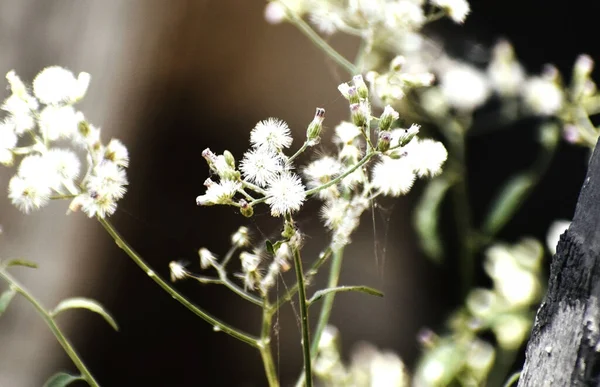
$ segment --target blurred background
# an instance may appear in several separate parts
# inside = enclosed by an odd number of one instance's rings
[[[168,277],[168,262],[181,259],[190,262],[190,268],[198,269],[197,248],[205,247],[222,256],[229,247],[229,237],[241,223],[250,228],[257,243],[279,231],[264,209],[248,220],[229,208],[195,206],[195,197],[203,192],[208,169],[200,153],[206,146],[219,153],[228,148],[239,160],[248,146],[249,131],[258,121],[273,116],[286,120],[295,133],[297,148],[317,106],[327,109],[325,125],[330,129],[347,116],[347,102],[340,97],[336,87],[347,77],[291,25],[268,26],[263,17],[265,2],[234,0],[95,0],[85,1],[0,0],[0,74],[13,69],[28,83],[43,68],[53,64],[93,74],[90,89],[80,108],[91,122],[103,128],[103,141],[116,136],[130,149],[129,191],[111,220],[158,274]],[[11,206],[5,195],[0,195],[1,258],[22,257],[40,264],[39,270],[16,269],[14,273],[49,309],[65,297],[80,296],[97,299],[114,315],[121,329],[115,333],[99,316],[83,311],[65,313],[59,321],[99,382],[107,386],[265,386],[259,352],[218,332],[170,298],[120,251],[98,223],[79,213],[64,216],[68,203],[61,201],[26,217]],[[411,225],[411,209],[422,187],[418,186],[405,198],[379,203],[373,217],[366,215],[345,260],[341,284],[368,284],[385,292],[383,300],[356,293],[337,297],[331,322],[340,329],[346,355],[356,342],[365,341],[397,352],[410,367],[419,355],[417,332],[424,326],[440,330],[448,313],[461,302],[452,251],[442,265],[434,265],[420,254]],[[598,60],[600,51],[594,22],[600,5],[594,1],[551,2],[540,0],[479,1],[471,1],[473,11],[463,28],[441,21],[430,32],[439,44],[468,61],[484,65],[497,38],[508,38],[528,71],[537,74],[545,63],[554,63],[563,74],[568,74],[577,55],[584,52]],[[76,370],[42,321],[25,301],[17,298],[0,320],[0,387],[38,387],[57,370]],[[523,121],[492,134],[470,138],[468,155],[471,196],[475,219],[479,221],[501,183],[514,172],[530,165],[535,157],[535,122]],[[571,218],[585,171],[587,151],[562,143],[548,174],[499,238],[511,242],[526,234],[544,240],[547,227],[556,218]],[[184,282],[176,287],[209,312],[245,330],[258,332],[261,312],[223,289]],[[292,307],[283,308],[278,323],[279,343],[274,347],[283,386],[292,383],[301,367],[298,323]],[[307,236],[306,260],[314,259],[327,240],[315,217],[318,206],[308,206],[298,219]],[[351,39],[334,36],[331,43],[344,54],[353,57],[357,44]],[[4,188],[14,171],[4,168],[0,172],[0,182]],[[328,153],[330,133],[325,135],[319,151]],[[447,221],[444,229],[451,233],[452,221]]]

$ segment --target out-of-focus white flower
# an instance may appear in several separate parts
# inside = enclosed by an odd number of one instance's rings
[[[112,162],[119,166],[124,168],[128,167],[129,163],[129,156],[128,151],[124,144],[120,141],[116,139],[111,139],[104,151],[104,159]]]
[[[264,187],[280,173],[283,171],[283,162],[280,156],[271,149],[269,148],[257,148],[246,152],[240,164],[240,168],[246,179],[257,184],[258,185]]]
[[[330,201],[325,204],[322,208],[320,214],[324,222],[326,227],[333,230],[340,226],[349,208],[350,204],[348,200],[342,198],[338,198],[340,199]]]
[[[507,314],[505,315],[499,316],[492,327],[499,345],[506,350],[517,350],[521,345],[530,332],[531,322],[529,319],[522,315],[514,314],[516,315]]]
[[[249,235],[249,231],[247,227],[241,226],[231,237],[231,241],[233,245],[237,247],[241,247],[248,246],[250,242]]]
[[[241,262],[242,271],[245,273],[253,272],[257,271],[260,263],[262,259],[260,255],[247,252],[241,252],[239,257]]]
[[[61,67],[57,66],[51,66],[44,69],[36,76],[33,82],[33,90],[35,95],[39,101],[45,104],[49,104],[70,103],[75,102],[82,98],[85,94],[89,85],[90,77],[89,73],[80,73],[76,79],[72,72]]]
[[[334,158],[329,156],[325,156],[312,162],[304,169],[303,173],[308,180],[307,184],[309,188],[316,188],[330,181],[342,172],[342,164]],[[327,189],[319,191],[319,196],[323,199],[329,198],[337,193],[337,189],[336,185],[333,185]]]
[[[46,205],[49,201],[51,190],[44,180],[42,181],[30,178],[27,179],[15,174],[10,180],[8,190],[8,196],[12,203],[20,210],[25,213],[28,213],[35,209],[38,209]]]
[[[180,262],[173,261],[169,263],[170,274],[170,278],[172,282],[183,279],[187,276],[187,271],[184,267]]]
[[[24,179],[35,183],[39,187],[44,186],[49,188],[53,188],[60,184],[60,177],[55,169],[53,170],[47,158],[41,155],[35,154],[31,154],[22,159],[18,169],[18,175]]]
[[[315,25],[320,32],[326,35],[331,35],[338,31],[339,27],[344,25],[344,22],[336,12],[328,7],[326,3],[322,3],[316,2],[311,11],[309,15],[309,19],[312,24]]]
[[[292,213],[298,211],[305,199],[305,190],[300,178],[296,175],[289,172],[281,174],[271,181],[269,186],[267,189],[267,198],[266,203],[270,205],[272,216],[280,216],[287,213]]]
[[[523,91],[523,97],[525,102],[533,112],[533,113],[544,116],[549,116],[555,114],[562,108],[564,98],[563,93],[554,81],[540,77],[532,77],[525,85]]]
[[[384,3],[384,7],[381,11],[384,16],[384,23],[391,29],[402,29],[415,30],[421,27],[425,21],[425,16],[422,7],[409,0],[400,0],[398,1],[388,2]]]
[[[552,223],[547,232],[546,241],[547,247],[553,256],[556,254],[556,249],[561,235],[567,230],[571,223],[571,221],[565,220],[557,220]]]
[[[408,374],[404,365],[399,356],[391,352],[386,352],[382,353],[378,353],[371,361],[370,366],[370,387],[384,387],[388,386],[401,387],[408,387],[409,385]]]
[[[257,148],[265,147],[273,151],[278,152],[284,148],[288,148],[292,143],[292,139],[289,128],[286,122],[275,118],[269,118],[259,122],[251,132],[250,141],[253,146]]]
[[[35,126],[34,113],[31,111],[37,109],[37,102],[32,96],[30,100],[25,100],[14,94],[5,100],[1,108],[11,114],[10,115],[9,120],[15,125],[15,132],[19,135],[27,131],[32,130]],[[35,104],[30,103],[27,101],[35,101]]]
[[[60,187],[63,183],[69,190],[74,191],[73,181],[79,176],[80,168],[80,162],[75,153],[69,150],[53,148],[44,157],[44,159],[48,164],[49,169],[60,179],[51,187],[60,192]]]
[[[518,95],[525,80],[525,71],[518,61],[515,60],[513,49],[508,41],[500,40],[494,47],[492,60],[489,65],[487,70],[492,86],[499,95],[504,96],[513,96]]]
[[[456,64],[450,66],[446,71],[442,72],[440,79],[441,83],[440,88],[449,105],[461,110],[471,111],[482,105],[487,99],[490,93],[490,89],[486,78],[482,72],[473,67],[466,64]]]
[[[347,144],[352,143],[355,139],[361,135],[361,131],[357,126],[350,122],[344,121],[337,125],[335,129],[336,141],[342,144]]]
[[[50,105],[45,107],[40,114],[39,121],[40,130],[43,136],[50,141],[54,141],[60,138],[67,138],[73,135],[77,132],[80,118],[72,106],[68,105],[59,107],[57,106]]]
[[[6,121],[0,122],[0,163],[7,166],[12,166],[14,160],[14,156],[11,150],[17,145],[18,139],[14,129],[15,129],[14,123],[4,120]]]
[[[230,180],[222,180],[218,183],[214,182],[210,178],[205,181],[204,185],[207,187],[205,194],[197,197],[196,200],[197,205],[203,205],[208,206],[218,204],[224,204],[231,200],[236,193],[241,187],[241,183]]]
[[[414,171],[419,177],[430,176],[435,176],[442,172],[442,166],[447,158],[448,154],[446,149],[442,143],[428,139],[414,139],[402,149],[407,153],[407,159],[413,167]]]
[[[372,186],[383,194],[396,197],[409,192],[413,185],[416,177],[412,165],[406,158],[394,159],[387,157],[383,157],[382,161],[376,164],[373,169],[371,182]]]
[[[432,3],[445,10],[453,21],[457,23],[462,24],[469,13],[470,9],[469,3],[465,0],[432,0]]]
[[[286,10],[284,6],[278,1],[271,1],[265,6],[264,16],[266,21],[271,24],[278,24],[282,22],[286,19]]]
[[[205,248],[200,248],[199,252],[198,252],[200,259],[200,265],[202,269],[206,269],[210,267],[216,262],[216,258],[213,253],[209,250]]]
[[[87,183],[88,192],[94,192],[110,198],[114,200],[120,199],[124,196],[128,182],[125,170],[111,162],[103,162],[95,167]]]

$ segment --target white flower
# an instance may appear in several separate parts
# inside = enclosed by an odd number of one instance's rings
[[[18,169],[18,175],[24,179],[35,183],[39,187],[44,186],[48,188],[48,189],[58,187],[60,184],[60,177],[55,169],[53,169],[47,157],[41,155],[33,154],[34,155],[29,155],[22,159]]]
[[[334,158],[329,156],[325,156],[310,163],[303,171],[308,180],[308,188],[315,188],[329,182],[342,171],[342,164]],[[319,196],[322,198],[326,198],[330,197],[337,192],[337,187],[333,184],[330,188],[319,191]]]
[[[436,176],[441,172],[443,163],[446,161],[448,154],[446,149],[442,143],[428,139],[420,140],[414,139],[403,148],[407,154],[407,160],[409,161],[415,172],[419,177],[430,176]]]
[[[483,104],[487,99],[490,93],[489,86],[487,80],[482,72],[471,66],[464,64],[455,64],[441,74],[441,91],[450,105],[460,110],[474,110]]]
[[[265,8],[264,15],[266,21],[271,24],[278,24],[282,22],[286,19],[286,9],[282,4],[277,1],[270,1]]]
[[[172,282],[183,279],[187,276],[187,271],[184,267],[180,262],[173,261],[169,263],[170,274],[170,278]]]
[[[201,248],[199,251],[200,263],[200,265],[202,269],[206,269],[211,266],[216,262],[216,258],[212,252],[205,248]]]
[[[265,147],[274,151],[278,152],[283,148],[288,148],[292,142],[292,138],[290,134],[290,130],[286,122],[275,118],[270,118],[266,120],[260,121],[251,132],[250,141],[253,146],[257,148],[261,147]]]
[[[81,117],[76,112],[73,107],[69,105],[65,106],[57,106],[49,105],[44,108],[40,114],[39,121],[40,130],[42,134],[47,140],[54,141],[60,138],[67,138],[78,132],[78,125]]]
[[[129,158],[128,151],[124,144],[120,141],[116,139],[111,139],[109,143],[106,147],[104,151],[104,159],[111,161],[117,165],[124,168],[128,167],[129,163]]]
[[[10,121],[6,121],[0,122],[0,161],[3,165],[10,166],[13,164],[14,156],[12,150],[17,144],[18,138],[14,130],[15,128],[14,124]]]
[[[385,8],[380,11],[383,12],[385,23],[390,29],[418,29],[425,23],[425,16],[422,7],[409,0],[401,0],[399,1],[389,2],[385,3]]]
[[[37,108],[37,101],[34,108],[28,101],[21,98],[14,94],[5,100],[2,106],[2,109],[10,113],[9,119],[15,126],[15,132],[19,135],[27,131],[32,130],[35,126],[35,119],[32,110]],[[36,101],[32,97],[31,100]]]
[[[258,148],[246,152],[240,164],[240,168],[246,179],[259,185],[264,187],[266,185],[277,176],[277,174],[283,171],[283,160],[274,151],[268,148]]]
[[[488,67],[487,72],[493,87],[500,96],[513,96],[518,95],[525,81],[525,72],[523,68],[515,59],[513,49],[509,42],[501,40],[494,46],[493,53],[493,58]]]
[[[348,210],[350,205],[349,201],[343,198],[339,198],[339,199],[327,202],[322,208],[320,212],[321,217],[324,222],[326,227],[332,230],[337,229],[341,225]]]
[[[245,251],[241,252],[239,257],[241,262],[242,270],[245,274],[246,273],[256,272],[260,263],[262,259],[259,254],[253,254]]]
[[[570,221],[566,220],[557,220],[552,223],[547,232],[546,241],[547,246],[552,255],[556,255],[556,249],[561,235],[567,230],[571,223]]]
[[[375,188],[383,194],[396,197],[409,192],[412,187],[416,177],[411,164],[406,158],[394,159],[384,156],[382,161],[375,165],[373,169],[371,182],[374,188]]]
[[[350,122],[342,121],[337,127],[336,125],[335,131],[336,139],[339,143],[344,144],[351,144],[354,140],[356,138],[361,135],[361,131],[357,126]]]
[[[76,80],[72,72],[58,66],[52,66],[44,69],[36,76],[33,82],[33,90],[35,95],[39,101],[45,104],[54,104],[75,102],[84,96],[89,84],[90,79],[90,75],[86,73],[80,73]]]
[[[102,192],[90,191],[77,196],[70,205],[69,209],[72,211],[76,211],[80,208],[89,218],[96,216],[103,218],[114,213],[116,211],[117,205],[115,200]]]
[[[77,156],[72,151],[64,149],[55,149],[50,150],[44,157],[45,162],[47,162],[49,169],[58,177],[58,181],[51,187],[59,191],[61,183],[66,185],[70,190],[74,190],[73,181],[78,177],[80,170],[80,162]]]
[[[523,97],[525,102],[535,114],[546,116],[552,115],[558,112],[562,108],[564,96],[561,90],[555,82],[539,77],[532,77],[525,85],[523,91]]]
[[[310,22],[317,27],[320,32],[326,35],[331,35],[335,33],[340,27],[344,25],[343,21],[337,13],[333,10],[326,6],[326,3],[314,3],[320,5],[317,7],[312,7],[309,17]]]
[[[249,236],[249,232],[247,227],[241,226],[231,237],[231,241],[233,245],[237,247],[241,247],[248,246],[250,242]]]
[[[470,9],[469,3],[465,0],[432,0],[432,3],[436,5],[441,8],[445,9],[448,14],[453,20],[456,23],[462,24],[469,13]]]
[[[44,182],[37,181],[34,179],[26,179],[16,175],[10,179],[8,190],[9,192],[8,196],[13,204],[20,210],[26,213],[46,205],[49,201],[51,190]]]
[[[206,205],[206,206],[218,204],[224,204],[231,200],[236,193],[241,187],[241,183],[230,180],[221,180],[219,184],[214,182],[210,179],[207,179],[204,184],[207,188],[206,193],[196,198],[197,205]]]
[[[305,193],[303,184],[298,176],[289,172],[281,174],[271,182],[267,190],[267,198],[266,203],[270,205],[272,216],[280,216],[284,214],[298,211],[305,199]]]
[[[113,200],[117,200],[122,198],[126,191],[125,187],[128,183],[125,170],[121,168],[117,165],[111,162],[105,161],[95,167],[87,183],[88,192],[97,194],[103,197],[107,197]]]

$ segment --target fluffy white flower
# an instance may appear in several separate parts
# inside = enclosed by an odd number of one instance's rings
[[[234,246],[238,247],[242,247],[250,245],[249,231],[247,227],[241,226],[231,237],[231,241]]]
[[[380,12],[383,12],[385,24],[392,29],[418,29],[425,23],[425,16],[422,7],[409,0],[399,0],[401,1],[387,2],[385,4],[385,8]]]
[[[111,139],[104,151],[104,159],[111,161],[117,165],[124,168],[128,167],[129,163],[129,156],[128,151],[124,144],[120,141],[116,139]]]
[[[72,212],[81,209],[89,218],[96,216],[103,218],[112,214],[116,211],[117,205],[115,200],[102,192],[90,191],[77,196],[73,201],[69,207]]]
[[[22,178],[31,182],[35,182],[38,187],[44,186],[48,188],[48,189],[60,186],[60,177],[58,173],[48,161],[50,160],[45,156],[35,154],[33,155],[29,155],[22,159],[18,169],[18,175]]]
[[[387,157],[383,157],[383,160],[375,165],[373,169],[371,182],[374,188],[381,192],[382,194],[396,197],[409,192],[413,185],[416,177],[411,164],[406,158],[394,159]]]
[[[10,166],[13,164],[14,156],[12,150],[17,144],[18,138],[15,132],[15,128],[14,124],[10,121],[6,121],[0,122],[0,161],[3,165]]]
[[[339,198],[339,199],[332,201],[327,202],[321,209],[320,213],[321,217],[324,222],[326,227],[332,230],[338,229],[341,224],[348,210],[350,205],[349,201],[343,198]]]
[[[250,139],[251,144],[256,148],[265,147],[277,152],[284,148],[288,148],[292,143],[292,139],[290,130],[286,122],[275,118],[269,118],[266,120],[260,121],[251,132]]]
[[[487,72],[494,90],[501,96],[513,96],[518,95],[525,80],[525,72],[522,66],[515,59],[513,49],[509,42],[502,40],[495,45],[493,51],[493,58],[488,67]]]
[[[486,78],[482,72],[471,66],[464,64],[457,64],[452,66],[442,73],[440,78],[441,82],[441,89],[442,93],[450,105],[460,110],[474,110],[483,104],[488,98],[490,93],[490,89]]]
[[[436,176],[441,172],[443,163],[446,161],[448,154],[446,149],[442,143],[428,139],[420,140],[414,139],[403,148],[407,154],[407,159],[417,175],[420,177],[429,176]]]
[[[11,201],[17,208],[25,213],[28,213],[45,205],[49,202],[51,191],[49,187],[45,182],[33,179],[26,179],[18,175],[14,175],[10,180],[8,190],[9,194],[8,195]]]
[[[82,98],[87,90],[90,79],[90,75],[86,73],[80,73],[76,79],[72,72],[58,66],[52,66],[44,69],[36,76],[33,82],[33,90],[35,95],[39,101],[45,104],[54,104],[74,102]]]
[[[56,106],[50,105],[45,107],[40,114],[39,121],[40,130],[42,134],[47,140],[54,141],[60,138],[67,138],[78,132],[78,125],[81,117],[76,112],[72,106]]]
[[[316,160],[311,163],[302,171],[308,180],[307,184],[309,188],[314,188],[329,182],[342,171],[342,166],[340,162],[334,158],[329,156],[327,156]],[[319,192],[319,196],[322,198],[326,198],[331,197],[331,194],[337,192],[337,187],[334,185],[329,188]]]
[[[277,176],[277,174],[283,171],[283,162],[280,156],[276,154],[273,150],[264,147],[250,150],[251,151],[246,152],[240,164],[240,168],[246,179],[259,185],[264,187]]]
[[[262,259],[260,254],[255,254],[244,251],[240,253],[239,257],[241,262],[242,271],[245,273],[256,272]]]
[[[207,188],[206,193],[196,198],[197,205],[207,205],[223,204],[231,200],[236,193],[241,187],[241,183],[230,180],[221,180],[219,184],[214,182],[210,179],[207,179],[204,184]]]
[[[448,14],[453,20],[454,22],[462,24],[469,13],[470,9],[469,3],[465,0],[432,0],[432,3],[436,5],[441,8],[445,9]]]
[[[201,248],[199,251],[200,263],[200,265],[202,269],[206,269],[210,267],[216,262],[216,258],[214,254],[209,250],[205,248]]]
[[[355,139],[361,135],[361,132],[359,128],[351,122],[343,121],[335,128],[335,136],[336,134],[335,140],[342,144],[348,144],[352,143]]]
[[[539,77],[533,77],[525,85],[523,91],[523,97],[525,102],[535,114],[546,116],[552,115],[558,112],[562,108],[564,97],[562,92],[555,82]]]
[[[59,192],[61,184],[67,186],[70,190],[74,189],[73,181],[79,176],[80,168],[80,162],[77,156],[72,151],[64,149],[55,149],[50,150],[44,157],[45,162],[48,164],[48,168],[58,177],[58,181],[51,186]]]
[[[286,10],[284,6],[277,1],[271,1],[265,6],[264,16],[266,21],[271,24],[278,24],[284,21],[286,17]]]
[[[10,120],[15,126],[15,132],[19,135],[27,131],[32,130],[35,126],[35,119],[32,110],[37,109],[37,102],[34,107],[28,101],[21,98],[14,94],[5,100],[2,106],[2,109],[10,113]],[[32,97],[31,100],[36,101]]]
[[[183,279],[187,276],[187,271],[184,267],[180,262],[173,261],[169,263],[170,274],[170,278],[172,282]]]
[[[270,205],[272,216],[280,216],[284,214],[298,211],[305,199],[305,190],[300,178],[296,175],[289,172],[281,174],[271,182],[267,190],[267,198],[266,203]]]

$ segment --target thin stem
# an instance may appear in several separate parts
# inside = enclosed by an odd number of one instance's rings
[[[223,260],[219,266],[220,267],[224,270],[231,259],[237,250],[237,245],[233,245],[228,251],[223,259]]]
[[[329,248],[321,254],[318,260],[314,262],[310,269],[305,272],[305,284],[309,284],[312,279],[317,273],[318,269],[322,266],[331,255],[333,251]],[[279,309],[282,305],[291,300],[293,296],[297,293],[298,289],[298,284],[296,283],[281,297],[279,299],[277,303],[271,307],[273,312]]]
[[[242,180],[242,186],[246,188],[248,188],[260,194],[265,195],[266,195],[266,191],[262,188],[256,185],[244,180]]]
[[[7,281],[13,289],[27,299],[34,307],[49,327],[55,337],[79,371],[81,375],[90,386],[94,387],[98,387],[99,385],[85,365],[69,341],[62,332],[48,311],[43,307],[39,301],[35,298],[15,279],[8,273],[4,269],[0,269],[0,277]]]
[[[224,285],[229,289],[244,299],[254,304],[259,306],[263,306],[263,299],[255,296],[245,291],[239,287],[232,281],[228,278],[226,272],[222,267],[218,266],[214,266],[218,273],[221,281],[223,285]]]
[[[374,155],[379,154],[379,151],[371,151],[365,155],[362,159],[358,161],[358,163],[354,165],[342,174],[333,179],[327,183],[309,190],[305,192],[305,196],[310,196],[315,194],[322,190],[327,188],[335,184],[336,184],[359,168],[366,164]]]
[[[176,300],[192,312],[219,330],[227,334],[256,348],[260,349],[259,339],[227,324],[209,314],[195,305],[173,288],[153,271],[143,259],[122,237],[110,222],[106,219],[97,217],[98,220],[114,240],[119,247],[153,280],[164,290]]]
[[[291,162],[304,152],[308,147],[309,146],[309,142],[307,141],[305,141],[299,150],[292,155],[287,161],[286,163],[290,166]]]
[[[263,362],[267,379],[270,387],[278,387],[279,383],[271,350],[270,339],[273,314],[272,310],[267,298],[265,297],[263,304],[263,317],[260,341],[259,344],[259,348]]]
[[[309,327],[308,314],[308,307],[307,303],[305,283],[300,252],[298,246],[293,246],[293,254],[298,287],[298,294],[301,322],[302,338],[302,342],[304,365],[304,378],[306,387],[312,387],[313,383],[312,376],[312,360],[311,356]]]
[[[303,19],[298,16],[286,5],[284,1],[279,2],[287,9],[287,15],[292,23],[307,37],[328,56],[339,65],[343,68],[351,75],[357,74],[357,70],[355,66],[340,54],[316,33]]]

